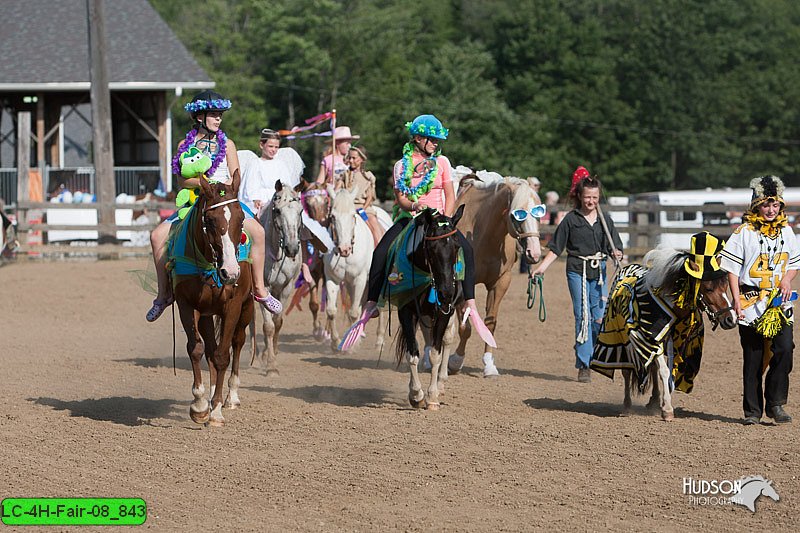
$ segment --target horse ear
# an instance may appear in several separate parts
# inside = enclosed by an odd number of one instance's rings
[[[458,222],[461,218],[463,214],[465,206],[465,204],[461,203],[454,214],[451,218],[451,222],[453,226],[456,226]]]
[[[209,199],[213,197],[213,189],[208,181],[205,177],[201,176],[199,179],[199,183],[204,196]]]
[[[231,185],[232,190],[234,195],[238,195],[239,188],[241,183],[241,175],[238,169],[237,169],[232,178]]]
[[[305,180],[301,178],[300,183],[294,187],[295,192],[300,193],[304,192],[307,187],[307,183]]]
[[[283,190],[283,185],[280,179],[276,181],[275,188],[276,192],[279,192]]]

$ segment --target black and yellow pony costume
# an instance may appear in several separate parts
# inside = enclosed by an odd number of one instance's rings
[[[629,369],[635,371],[640,391],[647,386],[650,365],[659,356],[663,354],[671,371],[673,388],[690,393],[700,368],[703,347],[704,329],[702,314],[698,304],[700,283],[704,280],[716,279],[726,275],[717,262],[716,256],[725,242],[706,232],[692,236],[692,247],[689,253],[675,251],[671,259],[674,263],[670,282],[654,288],[648,280],[649,267],[633,263],[618,270],[611,288],[600,331],[589,368],[613,379],[615,370]]]

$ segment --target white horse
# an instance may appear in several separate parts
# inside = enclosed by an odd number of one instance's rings
[[[343,188],[334,194],[330,189],[329,193],[333,199],[330,215],[330,229],[335,248],[325,254],[323,259],[327,300],[326,312],[327,316],[326,331],[330,333],[332,350],[337,351],[341,339],[336,323],[339,290],[342,284],[346,290],[351,304],[348,312],[349,324],[357,321],[361,313],[374,247],[372,235],[367,224],[357,213],[354,199],[357,195],[357,188],[353,191]],[[378,321],[378,334],[377,345],[382,345],[384,341],[382,314]]]
[[[302,210],[299,193],[290,187],[283,187],[280,180],[276,184],[276,191],[272,200],[261,213],[260,220],[265,229],[266,241],[266,248],[264,272],[265,283],[273,296],[281,301],[285,308],[301,269],[302,257],[300,253],[300,232]],[[262,306],[258,306],[262,311],[265,346],[260,355],[261,363],[268,376],[274,376],[279,374],[277,367],[278,337],[283,323],[283,312],[273,315]]]

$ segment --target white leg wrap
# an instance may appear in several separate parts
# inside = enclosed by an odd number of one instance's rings
[[[491,352],[485,352],[483,356],[484,369],[483,373],[485,377],[492,377],[500,375],[495,365],[493,355]]]

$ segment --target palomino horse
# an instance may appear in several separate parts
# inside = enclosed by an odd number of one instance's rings
[[[624,408],[626,413],[631,407],[631,392],[634,388],[642,394],[652,382],[652,394],[648,408],[660,408],[663,420],[672,420],[674,416],[671,398],[671,376],[674,388],[689,393],[693,386],[694,378],[699,371],[704,337],[703,312],[707,315],[714,330],[718,325],[725,329],[735,328],[737,320],[728,296],[728,278],[724,274],[709,280],[695,280],[688,275],[687,267],[697,271],[697,265],[688,253],[668,248],[658,248],[647,253],[643,261],[646,266],[631,264],[619,269],[611,289],[590,368],[612,378],[616,369],[621,369],[625,380]],[[695,295],[692,288],[695,283],[699,284]]]
[[[500,304],[511,282],[517,255],[517,243],[523,248],[527,261],[532,264],[539,261],[541,254],[538,217],[542,216],[539,197],[530,187],[526,181],[518,178],[510,178],[489,182],[482,181],[473,173],[462,178],[456,203],[466,205],[459,228],[473,248],[475,259],[475,284],[484,284],[487,290],[485,324],[491,332],[495,331]],[[459,330],[460,341],[455,353],[450,356],[448,365],[450,373],[456,373],[463,367],[466,345],[471,333],[470,326],[462,326]],[[486,344],[483,358],[485,378],[498,375],[491,347]]]
[[[298,192],[289,187],[284,187],[280,180],[276,184],[276,191],[271,201],[260,215],[260,221],[265,229],[266,241],[266,253],[264,271],[265,283],[272,295],[280,300],[285,310],[290,295],[301,269],[302,255],[300,251],[300,233],[302,209]],[[260,354],[262,365],[268,377],[280,374],[277,368],[278,338],[283,324],[283,312],[274,315],[261,306],[263,321],[263,331],[265,346]]]
[[[238,200],[239,176],[236,172],[232,184],[212,183],[200,178],[201,194],[183,222],[176,227],[169,246],[169,259],[173,262],[174,294],[183,327],[187,335],[187,350],[192,362],[193,378],[192,392],[194,399],[190,406],[190,416],[194,422],[220,426],[224,424],[222,395],[225,373],[233,355],[228,397],[225,404],[232,409],[241,404],[238,396],[240,352],[245,341],[245,331],[253,316],[252,281],[250,263],[239,261],[239,246],[242,236],[244,214]],[[206,397],[201,372],[200,361],[204,353],[208,361],[211,392],[211,406]],[[219,337],[215,336],[214,315],[220,318]]]
[[[410,255],[412,277],[414,272],[426,274],[428,278],[422,284],[412,281],[413,289],[416,295],[398,308],[398,316],[402,331],[397,340],[397,354],[398,366],[405,355],[410,370],[409,403],[416,408],[439,409],[440,382],[446,367],[443,357],[443,346],[455,336],[455,324],[453,320],[456,300],[459,296],[457,276],[460,246],[456,228],[465,208],[461,204],[451,218],[427,208],[411,222],[412,242],[417,231],[423,233],[422,241]],[[416,339],[417,324],[421,328],[425,344],[431,347],[429,355],[432,366],[430,384],[426,395],[422,389],[418,371],[419,351]],[[401,243],[397,255],[407,252]]]
[[[366,222],[358,215],[354,201],[358,192],[342,188],[334,195],[330,216],[330,228],[335,248],[324,255],[323,259],[327,302],[326,312],[327,318],[326,331],[330,334],[332,350],[337,351],[341,338],[336,324],[337,304],[340,286],[344,286],[350,301],[350,307],[348,311],[349,323],[355,322],[360,317],[373,252],[375,247],[372,235]],[[383,314],[379,314],[377,346],[384,343],[383,323]]]

